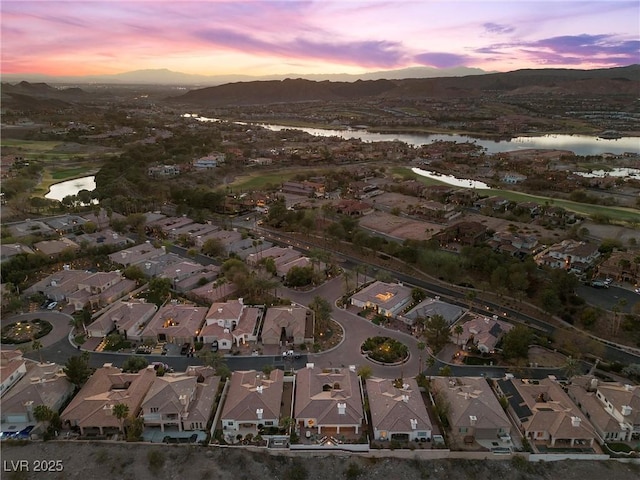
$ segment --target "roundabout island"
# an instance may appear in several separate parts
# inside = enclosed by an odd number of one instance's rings
[[[368,359],[376,363],[384,365],[397,365],[406,362],[409,358],[409,348],[403,343],[393,338],[384,336],[368,337],[361,345],[361,353]]]

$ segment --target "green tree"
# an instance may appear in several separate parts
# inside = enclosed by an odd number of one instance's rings
[[[38,422],[45,422],[48,424],[54,418],[55,412],[49,407],[45,405],[41,404],[37,405],[33,408],[33,415],[34,419]]]
[[[137,281],[135,282],[143,281],[146,277],[142,269],[137,265],[130,265],[124,269],[123,274],[126,279]]]
[[[361,377],[362,380],[366,380],[370,378],[371,378],[373,371],[372,372],[372,367],[369,365],[362,365],[358,367],[357,371],[357,375]]]
[[[132,373],[136,373],[145,368],[149,365],[149,363],[146,358],[139,356],[129,356],[124,362],[122,368],[124,372]]]
[[[450,340],[450,336],[451,334],[448,322],[446,320],[442,315],[436,314],[431,317],[425,322],[425,326],[423,334],[428,344],[434,353],[439,352]]]
[[[456,324],[456,325],[454,328],[454,332],[456,335],[457,341],[456,339],[456,344],[459,345],[459,338],[462,333],[463,333],[464,329],[461,324]]]
[[[206,240],[202,248],[202,253],[208,256],[213,257],[219,257],[224,256],[226,252],[225,248],[220,239],[214,238]]]
[[[128,420],[129,425],[127,429],[127,433],[126,438],[128,442],[139,441],[142,437],[144,429],[144,419],[141,417],[137,417],[135,418],[130,416]]]
[[[83,352],[83,354],[79,356],[73,356],[68,359],[63,369],[64,372],[70,382],[78,388],[82,387],[90,376],[92,372],[91,368],[89,366],[89,355],[87,352]]]
[[[150,299],[155,303],[162,303],[170,294],[172,286],[172,279],[156,277],[150,280],[148,288],[149,292]]]
[[[505,359],[527,359],[528,355],[529,347],[533,337],[532,331],[527,326],[518,324],[503,336],[502,344],[503,346],[503,355]]]
[[[577,374],[579,373],[580,369],[580,363],[578,359],[568,356],[563,366],[563,369],[569,381]]]
[[[316,295],[309,304],[309,308],[314,312],[315,326],[314,331],[315,335],[326,334],[329,329],[332,309],[331,305],[327,300],[320,296]]]
[[[119,420],[120,426],[120,431],[124,434],[124,420],[128,417],[129,413],[129,405],[122,403],[118,403],[113,406],[113,415]]]
[[[43,363],[41,350],[43,347],[42,343],[38,340],[33,340],[32,344],[32,348],[33,350],[38,352],[41,365]]]
[[[426,298],[426,294],[422,289],[415,287],[417,288],[413,288],[411,294],[412,294],[412,298],[415,303],[419,303]]]

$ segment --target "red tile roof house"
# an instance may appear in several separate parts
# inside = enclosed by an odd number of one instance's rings
[[[461,448],[465,445],[471,445],[477,443],[490,445],[494,442],[500,442],[502,446],[510,444],[511,423],[485,378],[481,377],[461,377],[457,378],[435,377],[432,382],[433,389],[436,399],[436,403],[443,402],[449,405],[448,421],[451,429],[451,448]]]
[[[50,258],[56,257],[60,255],[64,252],[68,250],[75,251],[80,249],[80,246],[71,240],[63,237],[58,240],[47,240],[39,242],[33,244],[34,249],[42,253]]]
[[[230,385],[221,415],[221,422],[224,433],[228,441],[232,441],[237,434],[257,434],[262,427],[279,426],[281,406],[283,392],[283,370],[275,369],[268,375],[255,370],[241,371],[234,371],[230,380]]]
[[[156,377],[142,404],[142,416],[145,427],[159,427],[163,433],[165,429],[182,431],[189,430],[205,430],[213,408],[221,377],[210,376],[199,381],[199,376],[187,373],[168,373],[161,377]]]
[[[193,289],[186,294],[188,298],[198,302],[209,303],[222,302],[231,297],[236,295],[237,291],[237,286],[232,283],[221,283],[218,281],[212,281],[200,287]]]
[[[235,342],[236,347],[247,342],[257,340],[257,324],[262,315],[262,308],[256,307],[252,307],[244,305],[242,297],[238,299],[222,303],[216,303],[212,304],[207,313],[205,319],[205,325],[202,329],[200,335],[200,340],[204,343],[210,343],[222,350],[230,350]]]
[[[563,268],[570,271],[575,270],[581,272],[592,266],[600,255],[598,245],[575,241],[569,239],[553,245],[546,250],[535,256],[535,260],[538,265],[545,265],[554,268]]]
[[[412,378],[403,379],[402,385],[394,386],[395,380],[378,378],[371,378],[366,380],[366,385],[371,415],[371,420],[375,440],[425,441],[432,438],[432,424],[416,380]]]
[[[136,417],[139,413],[145,396],[156,378],[156,373],[152,365],[136,373],[123,373],[121,369],[106,363],[104,366],[96,370],[86,383],[61,414],[61,419],[72,427],[79,427],[81,435],[105,435],[120,432],[121,422],[113,413],[113,407],[117,404],[124,404],[128,406],[130,416]]]
[[[296,375],[294,418],[301,431],[305,429],[314,429],[319,434],[331,435],[336,434],[351,434],[359,435],[364,419],[362,400],[362,391],[359,379],[355,371],[348,369],[324,369],[317,368],[312,364],[307,364],[306,368],[299,370]]]
[[[88,336],[98,338],[103,337],[114,331],[123,335],[128,339],[134,341],[141,341],[140,335],[147,322],[151,319],[158,309],[156,305],[152,303],[128,302],[118,302],[110,309],[89,325],[86,330]]]
[[[409,304],[412,299],[411,289],[400,284],[394,284],[377,281],[357,292],[351,298],[351,304],[361,308],[372,308],[377,312],[388,317],[394,317],[400,313],[405,306]]]
[[[286,343],[297,345],[307,342],[313,342],[313,312],[305,307],[294,305],[286,307],[269,307],[265,315],[262,331],[262,342],[266,345],[282,345]],[[307,329],[307,318],[311,318]]]
[[[204,322],[207,311],[206,307],[198,307],[191,305],[170,303],[160,308],[149,322],[140,335],[141,340],[149,340],[179,344],[187,343],[194,344],[197,340]]]
[[[109,259],[113,262],[125,266],[134,265],[153,258],[159,257],[166,254],[164,247],[155,248],[151,243],[144,243],[109,255]]]
[[[81,310],[88,304],[97,307],[107,305],[135,289],[136,281],[126,279],[120,272],[98,272],[79,281],[77,285],[77,291],[67,296],[68,303],[73,305],[76,311]]]
[[[506,397],[509,403],[509,409],[523,434],[529,441],[535,450],[539,444],[547,448],[581,448],[592,446],[596,435],[594,428],[584,415],[556,381],[549,379],[533,380],[509,378],[494,381],[498,393]]]
[[[7,391],[27,373],[26,362],[24,359],[22,351],[18,350],[4,350],[0,352],[0,396],[4,396]]]
[[[571,384],[567,386],[567,392],[569,396],[589,419],[595,428],[601,443],[610,442],[629,442],[640,438],[640,386],[620,383],[621,382],[603,382],[592,376],[573,377]]]
[[[26,364],[27,372],[2,398],[2,431],[6,433],[5,424],[28,424],[35,425],[37,422],[33,414],[34,406],[45,405],[57,414],[74,392],[74,386],[69,381],[59,365],[52,363],[39,363],[30,361]]]
[[[452,331],[452,337],[459,346],[463,347],[470,342],[478,348],[483,353],[489,353],[496,345],[502,336],[513,328],[513,325],[503,321],[491,318],[479,316],[475,316],[474,318],[462,324],[463,331],[459,336]]]

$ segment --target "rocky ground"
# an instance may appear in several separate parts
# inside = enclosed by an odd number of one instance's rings
[[[388,458],[382,459],[327,455],[314,457],[308,456],[293,459],[285,456],[250,452],[240,449],[218,449],[190,446],[168,445],[156,446],[133,444],[66,442],[31,443],[26,445],[2,444],[3,480],[49,479],[104,479],[159,480],[167,479],[214,480],[307,480],[368,479],[383,478],[391,480],[433,479],[440,480],[484,479],[525,480],[543,479],[584,480],[598,478],[610,478],[618,480],[635,480],[640,478],[640,465],[606,461],[568,461],[532,464],[519,457],[515,460],[494,461],[443,460],[433,461],[405,460]],[[47,473],[33,471],[43,465],[55,471]]]

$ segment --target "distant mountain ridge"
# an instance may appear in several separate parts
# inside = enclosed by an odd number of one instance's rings
[[[539,70],[521,70],[510,72],[460,77],[434,78],[413,78],[397,80],[360,80],[353,82],[312,81],[300,78],[277,81],[258,81],[234,83],[192,90],[181,96],[173,97],[170,101],[203,106],[257,105],[262,104],[325,101],[354,101],[381,98],[441,98],[474,97],[482,95],[507,95],[548,94],[561,95],[584,94],[613,94],[636,95],[640,90],[640,64],[627,67],[594,70],[547,69]]]
[[[179,85],[203,85],[212,86],[238,82],[280,80],[288,78],[302,78],[319,81],[327,80],[348,82],[358,80],[398,79],[407,78],[426,78],[449,77],[471,75],[481,75],[489,72],[475,68],[460,67],[445,69],[440,69],[425,67],[411,67],[404,69],[372,72],[361,74],[313,74],[305,75],[293,73],[280,75],[254,76],[248,75],[200,75],[177,72],[166,69],[152,69],[140,70],[108,75],[70,76],[53,76],[34,73],[30,74],[2,74],[2,82],[17,82],[21,81],[47,83],[77,83],[138,84]]]

